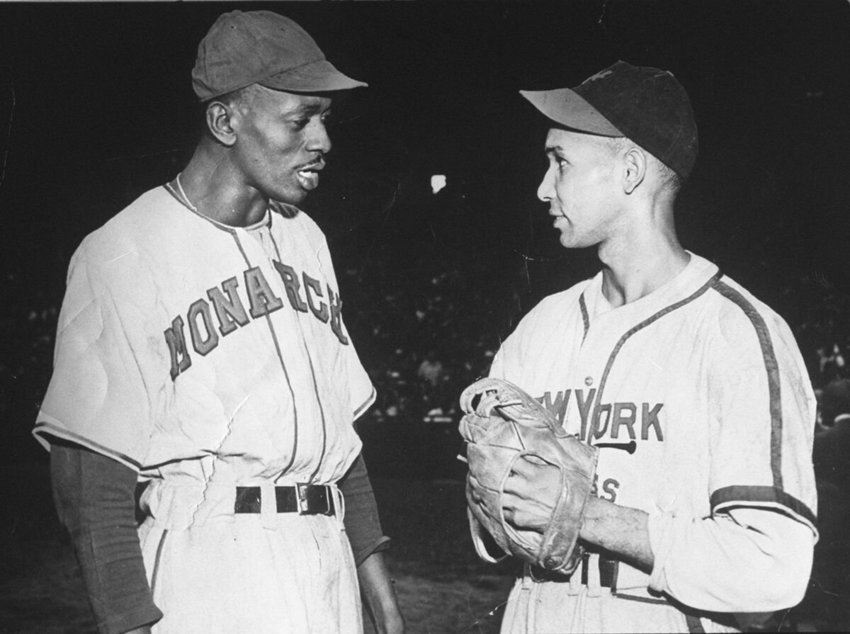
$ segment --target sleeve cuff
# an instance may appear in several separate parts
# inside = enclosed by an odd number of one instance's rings
[[[390,545],[390,538],[386,536],[381,536],[366,546],[354,553],[354,557],[356,566],[360,566],[368,557],[377,552],[381,552],[387,550]]]
[[[145,625],[151,625],[159,621],[163,616],[162,612],[152,603],[134,610],[125,614],[113,615],[97,625],[99,634],[120,634]]]

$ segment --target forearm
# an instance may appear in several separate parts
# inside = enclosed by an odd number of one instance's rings
[[[382,553],[376,552],[365,559],[358,567],[358,576],[362,595],[368,611],[374,623],[378,634],[401,634],[404,630],[404,620],[398,605],[394,587]]]
[[[648,573],[653,569],[654,557],[650,542],[648,527],[648,514],[640,510],[617,505],[607,501],[591,496],[588,500],[585,512],[585,518],[580,533],[581,539],[595,546],[613,553],[631,565]]]
[[[76,552],[99,631],[114,634],[131,631],[157,621],[162,615],[153,602],[146,576],[135,522],[134,503],[135,473],[117,462],[79,447],[56,444],[51,447],[51,473],[57,510],[63,525],[67,528]]]

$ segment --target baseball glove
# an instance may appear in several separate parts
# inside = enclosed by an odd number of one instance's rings
[[[587,501],[592,487],[597,458],[597,450],[568,434],[554,416],[532,397],[512,383],[497,378],[484,378],[464,389],[459,401],[465,414],[458,428],[466,443],[468,472],[466,494],[470,529],[477,554],[486,561],[498,561],[487,548],[487,533],[504,552],[550,571],[567,575],[576,568],[583,554],[577,543]],[[544,532],[519,530],[505,521],[502,505],[502,494],[513,465],[522,457],[559,467],[561,477],[561,493]]]

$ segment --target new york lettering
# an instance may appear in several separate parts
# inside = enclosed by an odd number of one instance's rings
[[[636,440],[648,441],[652,438],[658,441],[664,441],[659,415],[663,407],[663,403],[647,403],[617,402],[599,404],[594,408],[597,390],[593,388],[586,391],[582,389],[568,389],[555,393],[554,398],[551,392],[546,392],[538,400],[546,409],[550,411],[563,423],[571,400],[574,400],[579,415],[580,425],[579,438],[585,442],[590,435],[595,440],[606,438],[623,441]]]
[[[205,357],[218,346],[220,339],[255,320],[275,312],[284,306],[284,300],[277,296],[260,268],[254,267],[244,270],[241,282],[235,276],[225,280],[218,286],[208,289],[205,297],[199,298],[191,303],[185,315],[176,316],[164,333],[165,342],[169,350],[171,362],[170,373],[172,380],[191,367],[192,361],[188,341],[195,353]],[[341,299],[333,289],[303,272],[299,275],[294,268],[274,260],[274,267],[283,282],[286,300],[292,310],[312,316],[328,326],[342,345],[348,345],[349,341],[343,331],[341,319]]]

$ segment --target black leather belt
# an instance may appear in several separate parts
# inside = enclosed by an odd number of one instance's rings
[[[313,515],[317,514],[334,515],[335,511],[333,495],[331,487],[324,485],[298,484],[294,486],[276,486],[274,490],[276,503],[276,512],[281,513],[295,512],[302,515]],[[234,513],[260,513],[262,508],[261,489],[257,486],[237,486],[234,508]]]
[[[564,575],[552,572],[536,566],[531,566],[530,571],[533,579],[540,581],[553,581],[568,582],[573,575],[580,575],[581,582],[584,586],[588,584],[588,570],[590,563],[590,552],[585,552],[579,565],[572,575]],[[600,586],[610,588],[612,591],[616,591],[616,585],[619,561],[608,558],[600,554],[598,561],[598,568],[599,572]]]

